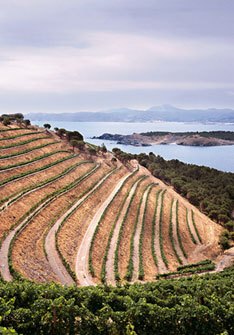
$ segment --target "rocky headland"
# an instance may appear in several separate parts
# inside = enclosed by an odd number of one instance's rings
[[[191,132],[185,133],[178,133],[156,132],[151,132],[147,133],[134,133],[130,135],[113,134],[105,133],[100,136],[92,138],[115,141],[119,144],[138,146],[149,146],[157,144],[173,144],[191,146],[201,146],[199,147],[209,146],[234,145],[234,141],[233,136],[234,136],[234,132],[200,132],[195,133]]]

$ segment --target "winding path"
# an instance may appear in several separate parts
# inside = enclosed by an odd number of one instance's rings
[[[71,285],[75,283],[67,271],[62,261],[56,248],[56,234],[59,228],[63,221],[67,219],[82,203],[86,201],[88,197],[98,189],[113,172],[114,171],[110,171],[107,175],[102,178],[96,185],[81,198],[65,213],[58,219],[49,231],[46,237],[45,242],[45,247],[47,258],[49,262],[51,267],[56,274],[60,280],[62,284]],[[89,176],[87,174],[86,178]]]
[[[57,176],[54,177],[54,179],[44,183],[37,187],[35,184],[35,187],[31,188],[30,189],[30,190],[17,193],[16,195],[10,198],[6,201],[0,206],[0,211],[2,211],[8,207],[10,205],[11,205],[22,198],[23,197],[41,189],[42,188],[46,186],[48,186],[59,179],[64,177],[64,175],[73,171],[77,166],[77,164],[76,164],[68,171],[67,172],[67,168]],[[13,180],[12,183],[14,182]]]
[[[133,172],[126,174],[123,178],[121,178],[114,189],[108,197],[102,204],[96,212],[90,223],[88,228],[83,238],[77,254],[76,261],[75,269],[76,275],[80,285],[84,286],[95,285],[89,271],[88,260],[89,262],[89,252],[93,234],[94,234],[97,225],[103,213],[116,194],[118,192],[125,181]]]
[[[155,228],[155,233],[154,248],[157,259],[158,267],[158,273],[163,273],[168,272],[167,268],[163,260],[160,245],[160,215],[162,204],[163,190],[159,193],[158,197],[158,201],[156,211],[155,225],[154,230]]]
[[[148,194],[151,188],[151,185],[149,185],[144,192],[139,214],[138,218],[137,219],[137,225],[134,237],[133,256],[133,269],[132,282],[136,282],[138,280],[139,270],[139,244],[140,236],[142,228],[144,215],[146,204],[147,206],[146,202]]]
[[[176,211],[177,201],[179,201],[174,199],[172,207],[172,229],[174,244],[176,251],[178,255],[182,262],[182,264],[186,264],[188,263],[187,260],[184,255],[180,247],[179,240],[178,241],[177,226],[177,221],[176,217],[177,215]]]
[[[192,234],[194,239],[195,239],[197,245],[201,244],[196,231],[194,227],[194,225],[192,221],[192,210],[187,209],[188,211],[188,223],[191,233]]]
[[[140,179],[138,179],[132,186],[130,191],[125,202],[120,210],[121,210],[121,212],[115,226],[111,240],[107,258],[106,267],[106,280],[107,284],[111,285],[115,285],[115,277],[114,268],[115,254],[121,226],[123,222],[123,220],[128,210],[129,205],[131,201],[131,199],[134,195],[137,187],[140,181]]]
[[[20,232],[25,226],[29,224],[30,220],[37,214],[46,206],[56,198],[61,196],[65,194],[71,190],[72,189],[64,190],[64,191],[58,195],[57,194],[52,196],[47,199],[41,204],[31,213],[16,227],[10,231],[5,240],[4,240],[0,249],[0,261],[1,259],[0,270],[1,274],[4,280],[9,281],[13,279],[10,272],[9,267],[8,258],[11,244],[16,234]],[[88,175],[98,168],[100,166],[98,165],[88,172]],[[72,188],[77,186],[83,178],[82,177]],[[86,173],[84,177],[87,175]]]
[[[5,240],[3,242],[0,251],[0,255],[1,265],[0,263],[1,268],[0,269],[2,277],[5,281],[11,281],[13,278],[10,272],[9,268],[8,257],[11,244],[15,236],[21,229],[24,225],[28,224],[30,220],[46,206],[49,202],[53,200],[54,199],[49,199],[43,203],[39,206],[28,216],[16,227],[12,230],[10,232],[7,236]]]

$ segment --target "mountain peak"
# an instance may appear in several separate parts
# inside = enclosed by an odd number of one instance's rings
[[[153,106],[146,111],[158,111],[163,112],[174,111],[178,110],[178,108],[172,105],[168,104],[164,104],[160,106]]]

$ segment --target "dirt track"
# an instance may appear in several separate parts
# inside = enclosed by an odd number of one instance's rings
[[[111,241],[106,264],[106,280],[107,284],[111,285],[115,285],[114,263],[114,261],[116,248],[120,230],[124,217],[128,209],[129,204],[136,190],[138,184],[139,184],[140,180],[137,180],[132,186],[128,196],[121,210],[121,213],[116,223]]]
[[[142,228],[144,213],[146,205],[146,202],[147,196],[150,190],[151,185],[149,185],[147,189],[145,191],[143,195],[143,199],[141,204],[140,211],[138,219],[137,226],[134,238],[133,258],[133,269],[132,282],[136,282],[138,280],[139,270],[139,242],[141,230]]]
[[[76,262],[75,271],[80,285],[85,286],[91,285],[95,285],[95,284],[89,272],[88,261],[89,257],[89,253],[92,237],[103,212],[107,207],[114,197],[116,193],[120,190],[121,186],[131,173],[129,173],[119,180],[114,189],[108,197],[102,204],[96,212],[89,225],[83,238],[79,249],[76,258]]]
[[[56,273],[60,280],[62,284],[64,284],[71,285],[75,283],[68,273],[61,260],[56,248],[55,241],[55,235],[64,219],[65,219],[79,206],[104,182],[109,176],[112,172],[112,171],[106,175],[89,191],[81,198],[58,220],[56,222],[50,230],[46,238],[45,243],[45,247],[48,259],[49,262],[54,272]]]
[[[187,259],[185,258],[180,246],[177,231],[177,224],[176,215],[177,217],[176,210],[176,205],[178,200],[174,200],[173,202],[172,209],[172,227],[173,235],[174,245],[177,253],[179,257],[182,262],[182,264],[187,264]]]

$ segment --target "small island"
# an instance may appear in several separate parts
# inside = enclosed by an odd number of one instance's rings
[[[102,135],[97,137],[93,137],[94,139],[98,139],[115,141],[119,144],[137,146],[149,146],[157,144],[173,144],[191,146],[198,146],[202,147],[211,146],[234,145],[234,132],[228,131],[212,131],[208,132],[204,131],[204,132],[158,132],[134,133],[130,135],[113,134],[105,133]]]

